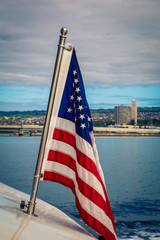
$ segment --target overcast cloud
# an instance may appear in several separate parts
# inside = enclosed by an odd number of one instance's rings
[[[67,42],[74,44],[76,48],[79,62],[84,80],[86,85],[91,86],[109,87],[110,86],[155,85],[160,84],[160,0],[150,0],[83,0],[79,1],[71,0],[6,0],[1,2],[0,13],[0,84],[19,85],[42,85],[50,86],[51,79],[57,50],[57,44],[59,40],[60,28],[64,26],[68,28]]]

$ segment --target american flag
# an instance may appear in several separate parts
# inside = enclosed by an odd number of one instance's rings
[[[46,160],[44,161],[42,175],[43,173],[43,179],[46,180],[58,182],[70,188],[75,196],[76,205],[81,217],[85,223],[106,239],[117,239],[115,225],[113,215],[107,195],[103,173],[99,162],[93,131],[93,125],[90,112],[86,98],[82,77],[75,53],[75,49],[73,49],[69,64],[63,91],[62,96],[57,93],[57,98],[61,98],[57,112],[53,114],[54,124],[50,123],[50,133],[48,137],[49,139],[45,149]],[[61,88],[60,83],[58,88]]]

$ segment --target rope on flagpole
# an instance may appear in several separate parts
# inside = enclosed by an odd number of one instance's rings
[[[45,122],[42,135],[39,151],[36,165],[35,172],[33,180],[32,190],[30,198],[30,200],[27,205],[23,200],[20,205],[20,206],[23,210],[24,207],[27,207],[27,213],[31,215],[32,213],[34,216],[34,212],[36,203],[36,199],[38,188],[39,183],[41,176],[41,170],[44,152],[45,147],[48,134],[49,126],[50,121],[55,97],[57,85],[60,69],[62,58],[63,52],[65,45],[66,35],[68,32],[69,31],[65,28],[62,28],[61,31],[61,35],[60,35],[58,47],[56,60],[54,70],[51,86],[51,88],[49,98],[46,115]]]

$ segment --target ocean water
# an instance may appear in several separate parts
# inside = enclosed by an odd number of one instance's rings
[[[106,182],[107,190],[116,224],[118,239],[135,239],[155,240],[160,239],[160,137],[97,137],[96,141],[100,159]],[[40,141],[40,137],[33,137],[27,136],[17,137],[10,134],[0,134],[0,181],[22,191],[30,194],[32,186],[33,176],[37,159]],[[94,235],[97,236],[97,234],[85,225],[81,220],[78,212],[75,206],[74,197],[71,190],[57,183],[54,183],[45,181],[40,183],[38,193],[38,197],[56,206],[69,215]]]

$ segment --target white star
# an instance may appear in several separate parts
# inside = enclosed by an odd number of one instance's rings
[[[88,121],[91,122],[91,119],[88,115]]]
[[[85,124],[86,123],[82,124],[81,125],[80,127],[84,129],[86,127]]]
[[[74,100],[74,96],[73,95],[69,97],[71,98],[69,99]]]
[[[74,83],[77,84],[79,82],[78,79],[74,79]]]
[[[73,73],[74,77],[77,73],[76,70],[74,70]]]
[[[80,90],[80,88],[76,88],[75,92],[76,90],[77,94]]]
[[[85,114],[81,114],[79,118],[81,118],[83,120],[85,118],[84,115]]]
[[[82,99],[80,95],[78,98],[77,96],[77,101],[79,101],[79,103]]]
[[[68,107],[67,112],[71,113],[72,109],[70,107],[69,109]]]
[[[78,109],[81,111],[83,108],[83,106],[81,105],[79,105]]]

